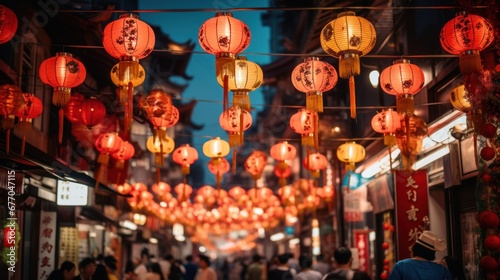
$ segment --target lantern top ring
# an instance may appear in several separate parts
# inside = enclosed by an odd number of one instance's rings
[[[393,64],[410,64],[410,60],[408,59],[404,59],[403,58],[393,61]]]
[[[339,54],[339,58],[346,58],[355,57],[359,57],[360,54],[362,54],[361,52],[353,50],[348,50],[344,52],[340,52]]]
[[[72,57],[72,54],[67,52],[59,52],[55,54],[57,55],[55,56],[65,56]]]
[[[217,12],[215,15],[216,17],[221,16],[228,16],[232,17],[233,16],[232,13],[228,12]]]
[[[235,59],[235,55],[233,53],[225,52],[220,52],[222,53],[217,53],[216,56],[216,58],[230,58]]]
[[[121,56],[120,59],[120,61],[135,62],[139,61],[138,60],[138,58],[134,56]]]
[[[306,57],[304,61],[306,62],[309,61],[319,61],[319,57]]]
[[[338,14],[337,18],[339,18],[345,16],[355,16],[356,14],[355,12],[351,11],[344,11],[346,12],[342,12]]]
[[[121,18],[133,18],[137,19],[140,17],[136,14],[128,13],[124,14],[123,14],[118,17]]]

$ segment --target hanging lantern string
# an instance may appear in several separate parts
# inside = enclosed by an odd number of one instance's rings
[[[389,7],[385,5],[379,6],[351,6],[347,7],[345,6],[315,7],[235,7],[223,9],[224,8],[190,8],[168,9],[147,9],[125,10],[100,10],[96,9],[86,10],[76,9],[78,10],[64,9],[58,11],[62,13],[100,13],[104,12],[109,13],[173,13],[208,12],[215,13],[219,12],[258,11],[256,12],[269,11],[334,11],[357,10],[391,10],[395,11],[414,10],[454,10],[464,8],[461,6],[453,6],[449,5],[435,6],[397,6]],[[485,5],[476,5],[467,7],[470,9],[486,9],[489,7]]]
[[[244,52],[243,54],[247,57],[251,56],[280,57],[296,57],[300,58],[312,56],[319,57],[331,58],[333,57],[325,53],[317,53],[315,52],[307,54],[299,53],[282,53],[260,52]],[[456,58],[458,55],[448,54],[405,54],[404,57],[407,59],[431,59],[452,58]],[[168,53],[177,54],[175,55],[184,54],[208,55],[213,56],[212,54],[203,51],[185,50],[163,49],[153,49],[152,52]],[[55,44],[51,47],[63,47],[79,49],[104,49],[104,46],[92,45],[67,45]],[[367,54],[362,56],[365,58],[390,59],[399,59],[403,56],[400,55],[378,54]],[[44,44],[34,43],[27,43],[30,44],[40,46],[44,46]]]

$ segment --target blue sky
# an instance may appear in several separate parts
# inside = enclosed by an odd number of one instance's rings
[[[203,167],[208,163],[208,158],[202,154],[202,145],[212,137],[218,136],[227,141],[227,133],[219,126],[219,116],[222,111],[222,89],[217,82],[215,75],[215,56],[204,52],[199,45],[197,35],[200,27],[206,20],[215,16],[215,12],[146,12],[139,15],[140,19],[152,25],[160,26],[163,32],[173,40],[181,43],[191,40],[196,46],[187,70],[187,74],[193,77],[183,94],[182,98],[193,98],[199,100],[192,117],[194,123],[204,125],[204,129],[196,132],[193,141],[193,146],[199,151],[199,160],[203,160]],[[270,31],[268,27],[263,27],[260,19],[262,12],[258,11],[231,11],[234,17],[243,21],[248,25],[252,36],[249,47],[241,55],[247,55],[247,59],[261,65],[268,64],[271,60],[271,56],[261,55],[251,55],[246,53],[269,53]],[[268,1],[252,1],[232,0],[197,1],[165,1],[139,0],[139,10],[152,9],[223,9],[257,7],[268,7]],[[263,104],[262,92],[258,89],[250,94],[251,104]],[[214,185],[215,180],[208,170],[205,174],[205,183]],[[255,106],[256,110],[261,110],[262,106]],[[252,114],[255,118],[256,111]]]

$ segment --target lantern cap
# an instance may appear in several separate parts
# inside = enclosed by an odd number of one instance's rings
[[[118,17],[121,18],[132,18],[137,19],[140,17],[136,14],[128,13],[124,14],[123,14]]]
[[[346,12],[342,12],[338,14],[337,18],[338,18],[346,16],[356,16],[356,13],[352,11],[344,11]]]
[[[319,57],[306,57],[304,60],[304,62],[313,61],[319,61]]]
[[[72,54],[67,52],[58,52],[57,51],[56,56],[63,56],[72,57]]]
[[[120,59],[121,62],[137,62],[139,61],[137,57],[136,56],[132,56],[124,55],[126,56],[121,56]]]
[[[393,61],[393,65],[396,64],[410,64],[410,60],[408,59],[400,58],[402,59],[395,60]]]
[[[215,15],[215,17],[224,16],[226,16],[233,17],[232,13],[228,12],[217,12]]]
[[[247,61],[247,57],[245,56],[236,56],[236,59],[239,60],[243,60]]]

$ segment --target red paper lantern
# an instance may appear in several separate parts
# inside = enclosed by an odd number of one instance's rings
[[[325,169],[327,166],[328,162],[327,158],[323,155],[319,153],[311,153],[308,157],[303,160],[303,164],[305,168],[311,171],[313,178],[319,178],[320,176],[320,171]]]
[[[236,186],[236,187],[231,188],[228,193],[232,198],[236,200],[240,198],[241,196],[246,195],[246,191],[241,187],[240,186]]]
[[[131,185],[127,183],[122,183],[124,184],[115,184],[114,187],[117,192],[123,195],[127,195],[128,194],[132,191],[132,187]]]
[[[15,13],[11,10],[5,6],[1,5],[0,6],[0,44],[6,43],[7,42],[13,38],[17,30],[18,24],[18,20]]]
[[[387,242],[383,242],[382,244],[382,248],[383,250],[387,250],[389,248],[389,244]]]
[[[393,65],[384,69],[380,75],[380,84],[382,89],[387,93],[396,96],[396,105],[398,113],[403,114],[412,115],[414,112],[414,104],[413,95],[417,94],[424,86],[424,74],[421,68],[414,64],[411,64],[409,60],[403,59],[393,61]]]
[[[136,61],[149,55],[153,51],[155,43],[155,34],[151,27],[146,23],[138,19],[138,16],[130,14],[122,14],[120,18],[108,24],[103,31],[103,45],[105,50],[112,56],[123,61]],[[120,71],[124,71],[121,68]]]
[[[170,118],[167,123],[166,126],[167,128],[176,125],[179,120],[180,116],[179,111],[175,106],[172,106],[172,110]]]
[[[91,98],[83,101],[80,105],[80,119],[83,124],[89,128],[90,128],[98,124],[103,120],[106,115],[106,109],[103,103],[99,100],[95,98]]]
[[[84,96],[78,93],[73,93],[75,94],[72,94],[70,99],[67,104],[63,107],[64,112],[64,116],[73,124],[80,124],[81,122],[81,114],[80,110],[82,102],[86,99],[85,98]]]
[[[267,163],[267,154],[261,151],[257,150],[252,152],[245,162],[244,166],[245,166],[246,171],[250,173],[253,177],[254,181],[260,178],[263,170]]]
[[[135,153],[135,149],[134,147],[130,142],[126,141],[122,141],[122,145],[118,151],[112,154],[112,157],[118,160],[117,165],[118,168],[123,168],[123,163],[131,158],[132,158]]]
[[[247,48],[250,42],[251,36],[248,26],[243,22],[233,17],[231,13],[217,13],[214,18],[209,19],[203,23],[199,30],[198,36],[199,44],[206,52],[220,56],[233,56],[241,52]]]
[[[317,141],[318,119],[318,115],[316,112],[303,108],[305,109],[301,109],[290,118],[290,126],[295,133],[301,134],[301,144],[304,146],[316,147],[318,143]]]
[[[486,138],[492,138],[495,136],[496,136],[497,129],[495,125],[491,123],[484,123],[480,128],[480,134]]]
[[[208,162],[208,167],[210,172],[216,176],[216,181],[217,189],[220,190],[220,183],[222,179],[223,174],[227,173],[230,169],[230,165],[228,161],[223,157],[217,160],[212,160]]]
[[[454,18],[446,23],[441,30],[440,35],[440,41],[444,50],[455,55],[459,55],[459,66],[462,74],[467,74],[472,72],[481,70],[481,60],[479,52],[483,50],[491,44],[494,40],[494,29],[490,22],[486,19],[480,16],[461,12]]]
[[[16,115],[19,119],[19,123],[17,125],[18,128],[24,131],[31,127],[32,119],[36,118],[42,113],[43,109],[43,104],[41,100],[32,94],[27,94],[22,94],[24,100],[24,104],[17,110]]]
[[[271,157],[272,157],[276,160],[282,162],[293,159],[296,155],[296,149],[293,145],[289,144],[286,140],[276,144],[271,147],[270,151]]]
[[[141,108],[146,116],[153,126],[155,132],[155,136],[163,138],[167,135],[164,129],[168,126],[171,121],[173,107],[172,103],[172,99],[170,95],[166,92],[160,89],[154,89],[149,91],[147,95],[141,98],[139,102]]]
[[[496,235],[488,235],[484,240],[484,246],[489,250],[496,251],[500,249],[500,237]]]
[[[96,139],[95,146],[100,153],[97,160],[100,165],[96,173],[96,189],[100,182],[106,182],[107,173],[106,173],[110,155],[111,155],[119,151],[123,144],[123,140],[115,133],[106,133],[101,135]]]
[[[384,144],[388,146],[392,146],[396,145],[396,139],[395,134],[397,130],[401,127],[401,124],[399,114],[391,109],[387,109],[377,114],[372,118],[371,125],[374,130],[379,133],[384,133]]]
[[[222,113],[219,118],[219,122],[222,128],[229,133],[228,140],[230,147],[240,147],[243,143],[243,132],[250,128],[252,124],[252,116],[248,111],[244,110],[240,107],[233,106]]]
[[[173,151],[172,155],[173,161],[181,166],[181,170],[182,174],[189,174],[190,170],[190,165],[194,163],[198,158],[198,153],[196,149],[192,147],[188,144],[184,144],[182,145]]]
[[[276,165],[274,168],[274,172],[275,176],[279,178],[279,185],[282,186],[286,185],[286,178],[288,178],[292,173],[291,167],[285,164],[287,166],[280,166]]]
[[[152,191],[161,197],[164,197],[166,194],[171,192],[171,188],[169,184],[159,181],[161,182],[156,183],[152,185]]]
[[[481,149],[480,154],[481,158],[485,161],[489,161],[496,157],[496,152],[494,148],[489,146],[486,146]]]
[[[78,86],[86,79],[86,70],[84,65],[78,60],[72,57],[72,54],[61,52],[54,57],[49,58],[42,62],[39,69],[40,80],[41,79],[43,83],[50,85],[54,88],[52,99],[53,104],[60,107],[68,103],[71,93],[71,88]]]
[[[478,220],[481,228],[486,229],[494,229],[498,227],[500,223],[500,219],[498,215],[495,213],[489,210],[485,210],[478,214]]]
[[[175,193],[177,194],[178,200],[180,202],[184,201],[189,198],[193,191],[192,187],[190,185],[183,183],[177,184],[174,188]]]
[[[497,261],[494,257],[486,255],[487,256],[483,256],[480,260],[479,266],[483,271],[488,272],[493,272],[497,270],[499,266],[498,262]]]
[[[306,93],[306,108],[316,112],[323,112],[323,100],[322,93],[331,90],[336,84],[338,80],[338,76],[337,72],[333,66],[326,62],[321,61],[316,57],[305,58],[304,62],[296,66],[292,72],[291,77],[292,83],[297,90]]]

